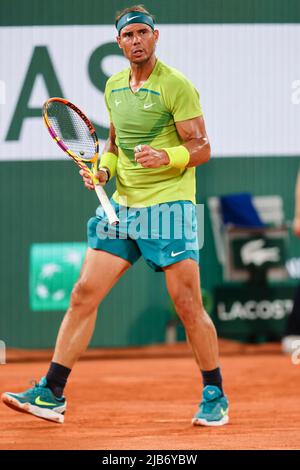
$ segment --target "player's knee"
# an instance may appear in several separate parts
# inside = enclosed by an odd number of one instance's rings
[[[194,324],[200,321],[204,314],[204,310],[203,305],[201,299],[196,296],[192,289],[182,289],[173,296],[173,300],[175,308],[184,326],[192,328]]]
[[[179,315],[184,318],[192,316],[195,309],[195,300],[193,295],[191,291],[187,290],[183,290],[185,291],[178,292],[175,296],[174,294],[173,300],[176,310]]]
[[[70,305],[71,309],[73,310],[85,312],[88,314],[93,312],[97,306],[95,299],[94,291],[88,283],[79,279],[74,286],[71,294]]]

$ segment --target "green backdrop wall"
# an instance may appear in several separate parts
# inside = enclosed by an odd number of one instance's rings
[[[6,342],[8,346],[27,347],[48,347],[53,346],[63,312],[31,312],[29,305],[29,250],[32,243],[84,241],[86,234],[86,222],[93,214],[96,204],[94,195],[83,188],[79,181],[76,168],[69,162],[22,162],[9,163],[5,162],[0,164],[0,185],[1,219],[0,244],[1,255],[0,274],[0,335]],[[153,272],[143,261],[139,261],[132,269],[127,272],[102,305],[92,345],[117,346],[132,344],[138,345],[164,341],[166,323],[171,315],[171,308],[165,287],[163,274]],[[235,191],[251,191],[254,195],[280,194],[283,198],[286,216],[291,221],[293,214],[294,194],[293,189],[298,162],[295,158],[279,157],[267,158],[215,158],[197,171],[198,202],[205,202],[209,196]],[[205,227],[205,243],[201,253],[201,263],[202,285],[209,290],[221,282],[221,269],[216,259],[210,223],[206,208]],[[295,256],[300,254],[300,247],[295,238],[291,237],[290,251]]]
[[[300,6],[298,0],[161,0],[148,0],[143,3],[156,15],[158,21],[162,23],[260,23],[297,23],[300,19]],[[1,0],[0,9],[0,25],[48,25],[53,24],[57,25],[70,24],[111,24],[117,11],[129,6],[138,4],[138,1],[118,0],[69,0],[54,0],[50,3],[46,0]]]

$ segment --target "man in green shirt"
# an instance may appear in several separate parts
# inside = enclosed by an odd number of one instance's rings
[[[87,347],[93,332],[99,304],[125,271],[141,256],[155,270],[164,272],[168,291],[184,326],[203,380],[203,394],[199,409],[192,420],[193,425],[219,426],[228,423],[228,400],[223,394],[221,373],[219,366],[217,338],[214,326],[204,309],[201,295],[195,209],[195,167],[208,161],[210,157],[210,147],[199,102],[199,95],[192,83],[181,73],[156,58],[155,49],[159,34],[152,15],[140,5],[123,10],[116,18],[117,42],[130,64],[129,68],[112,76],[106,83],[105,100],[110,118],[109,136],[101,159],[97,177],[102,184],[116,176],[116,191],[111,200],[121,221],[117,229],[109,226],[102,208],[98,208],[95,216],[88,221],[88,240],[89,246],[80,277],[72,292],[70,305],[60,329],[54,354],[48,373],[34,388],[19,394],[8,392],[2,395],[3,402],[12,408],[62,423],[66,405],[63,390],[74,363]],[[88,174],[81,170],[86,187],[93,190],[94,186]],[[137,234],[137,224],[143,226]],[[178,237],[178,228],[182,229]]]

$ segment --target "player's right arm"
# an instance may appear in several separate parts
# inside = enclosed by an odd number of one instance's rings
[[[103,153],[111,153],[118,156],[118,148],[116,144],[116,134],[115,129],[113,123],[110,123],[109,135],[104,148]],[[83,179],[85,186],[90,190],[94,190],[94,185],[88,173],[83,170],[79,172]],[[101,169],[95,174],[100,183],[104,185],[108,180],[108,175],[107,171]]]
[[[112,122],[110,122],[109,135],[104,148],[104,152],[110,152],[116,155],[118,155],[118,148],[116,144],[116,135],[115,128]]]

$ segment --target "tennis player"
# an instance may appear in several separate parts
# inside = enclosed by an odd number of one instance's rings
[[[120,219],[118,229],[108,227],[104,212],[99,206],[95,216],[88,221],[88,242],[89,246],[79,279],[73,289],[69,308],[61,325],[53,358],[47,373],[34,387],[22,393],[4,393],[1,398],[5,404],[19,411],[25,411],[42,418],[63,423],[63,414],[66,409],[66,400],[63,393],[69,375],[76,361],[86,349],[93,333],[99,304],[129,267],[142,256],[153,270],[164,272],[168,291],[184,327],[203,380],[203,393],[199,408],[192,420],[193,425],[219,426],[228,423],[228,401],[223,392],[219,363],[217,338],[214,325],[204,309],[200,290],[199,253],[196,237],[195,192],[195,168],[210,160],[210,148],[197,91],[193,85],[185,76],[156,57],[155,51],[160,32],[155,27],[154,18],[141,4],[121,11],[116,17],[117,42],[130,64],[129,68],[114,75],[106,82],[105,101],[110,117],[109,137],[101,159],[98,177],[103,184],[115,176],[117,189],[111,200]],[[85,186],[92,190],[94,186],[88,174],[81,171]],[[169,218],[168,231],[163,225],[163,217],[169,210],[174,216]],[[184,229],[182,236],[174,236],[178,226]],[[150,227],[146,221],[158,222],[156,228]],[[141,233],[135,234],[138,223],[142,225]]]

